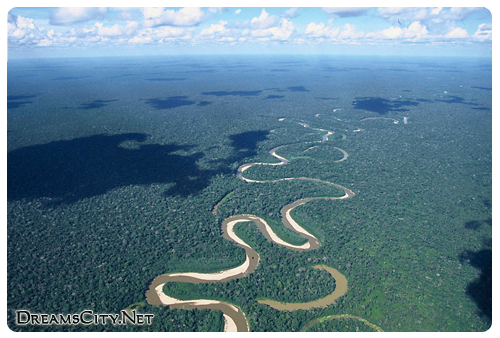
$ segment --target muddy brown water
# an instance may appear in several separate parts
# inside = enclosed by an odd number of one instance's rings
[[[335,303],[336,299],[342,296],[347,292],[348,288],[348,284],[347,280],[344,275],[337,270],[333,268],[323,265],[317,265],[312,268],[318,269],[322,269],[328,271],[332,276],[335,280],[336,284],[335,289],[331,294],[323,298],[309,302],[299,303],[294,303],[280,302],[268,299],[258,300],[258,303],[267,305],[273,308],[281,311],[285,311],[308,310],[312,308],[320,308],[328,306]]]
[[[228,224],[233,221],[254,223],[267,240],[274,241],[268,232],[265,224],[255,215],[237,215],[225,219],[222,224],[223,237],[231,241],[245,250],[249,265],[244,271],[215,279],[197,278],[191,275],[182,275],[182,273],[172,273],[160,275],[153,280],[146,294],[146,301],[151,305],[163,305],[155,288],[168,282],[205,283],[223,282],[245,277],[254,272],[258,265],[260,257],[256,251],[249,246],[238,243],[229,235]],[[273,182],[285,180],[304,180],[318,182],[334,186],[343,190],[346,195],[339,197],[317,197],[300,199],[283,207],[280,212],[283,225],[299,234],[309,242],[309,248],[289,247],[290,249],[299,251],[316,249],[320,247],[320,243],[314,236],[294,222],[289,213],[294,208],[313,200],[323,199],[328,200],[344,199],[354,197],[354,192],[338,184],[311,178],[300,177],[298,178],[287,178],[269,181],[253,181],[258,183]],[[323,265],[317,265],[312,268],[327,270],[336,281],[336,288],[330,295],[314,301],[302,303],[287,303],[266,299],[258,300],[258,302],[282,311],[308,310],[312,308],[328,306],[347,292],[347,279],[336,269]],[[249,332],[248,322],[243,311],[234,305],[229,303],[214,300],[212,304],[198,304],[196,300],[191,301],[185,301],[181,304],[167,305],[172,308],[187,309],[212,309],[219,310],[234,320],[238,332]],[[246,180],[243,176],[243,171],[255,165],[288,165],[288,160],[276,154],[276,150],[283,146],[270,149],[269,153],[280,160],[280,163],[251,163],[240,166],[237,171],[237,177],[242,180]],[[290,223],[295,223],[296,228]]]

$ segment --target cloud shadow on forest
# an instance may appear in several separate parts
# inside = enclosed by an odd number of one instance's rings
[[[263,91],[261,90],[257,90],[253,91],[219,91],[205,92],[201,93],[204,95],[219,96],[240,96],[244,97],[249,96],[257,96]]]
[[[258,143],[262,141],[266,140],[270,132],[261,130],[256,130],[254,131],[249,131],[237,134],[230,135],[229,139],[231,142],[231,146],[234,150],[232,154],[228,158],[215,160],[211,161],[212,163],[220,165],[218,169],[220,173],[231,173],[231,165],[237,162],[240,162],[246,158],[255,156],[257,153]]]
[[[492,242],[491,238],[486,238],[484,241],[484,248],[477,251],[466,250],[459,256],[460,262],[469,264],[480,271],[479,278],[469,283],[465,290],[466,294],[477,304],[479,315],[486,317],[491,323],[492,317]],[[465,223],[465,227],[469,229],[477,230],[485,223],[491,226],[492,222],[491,218],[483,221],[470,221]]]
[[[266,100],[273,99],[281,99],[285,97],[284,95],[268,95],[266,98]]]
[[[78,109],[86,110],[97,109],[107,106],[109,103],[119,101],[116,99],[112,100],[94,100],[93,102],[84,104],[83,105],[82,103]]]
[[[476,86],[471,86],[471,88],[476,89],[491,91],[492,91],[492,87],[488,87]]]
[[[338,98],[322,97],[315,97],[315,99],[322,100],[326,100],[324,101],[329,100],[338,100]]]
[[[464,98],[457,96],[453,95],[449,95],[447,99],[437,99],[434,101],[438,102],[442,102],[452,104],[454,103],[468,105],[475,106],[479,105],[477,103],[469,102],[467,102]]]
[[[187,105],[192,105],[196,103],[195,101],[189,100],[187,96],[172,96],[164,99],[160,98],[154,98],[146,99],[145,102],[152,107],[157,110],[170,109]]]
[[[48,198],[53,199],[46,204],[72,203],[82,199],[104,194],[113,189],[133,185],[149,185],[155,183],[175,183],[163,194],[186,196],[197,193],[209,185],[210,178],[217,173],[211,170],[201,170],[196,163],[203,155],[202,151],[187,155],[179,155],[177,151],[187,151],[192,147],[173,144],[162,145],[158,144],[139,144],[146,140],[149,135],[140,133],[128,133],[116,135],[97,135],[69,140],[58,141],[16,149],[8,153],[7,163],[8,169],[7,195],[9,200]],[[127,146],[134,143],[133,147]]]
[[[415,101],[405,99],[395,100],[389,100],[384,98],[378,97],[356,97],[352,104],[355,109],[364,110],[374,112],[380,115],[384,115],[388,113],[393,111],[398,112],[409,111],[405,107],[416,106],[420,103]]]
[[[228,138],[231,140],[231,146],[239,153],[244,155],[244,157],[254,156],[256,154],[257,144],[259,142],[266,140],[269,134],[269,131],[258,130],[256,131],[250,131],[232,135]]]
[[[7,98],[7,109],[13,109],[20,108],[28,104],[34,103],[30,99],[36,98],[39,95],[32,94],[34,95],[8,95]]]
[[[288,90],[292,92],[308,92],[310,91],[303,86],[290,86],[292,87],[287,87]]]

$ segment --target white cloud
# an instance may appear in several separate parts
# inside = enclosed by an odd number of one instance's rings
[[[468,32],[464,29],[459,27],[452,30],[444,36],[447,38],[451,38],[458,39],[468,38],[469,36]]]
[[[135,36],[131,37],[128,42],[136,44],[149,44],[162,43],[168,41],[178,41],[192,39],[192,33],[195,28],[190,28],[167,26],[161,26],[163,27],[149,28],[145,28],[137,32]]]
[[[134,19],[134,15],[132,12],[128,11],[119,11],[114,17],[116,20],[131,21]]]
[[[227,21],[222,21],[222,20],[217,24],[211,24],[210,27],[205,28],[201,30],[202,31],[198,34],[201,36],[212,36],[215,34],[224,34],[230,32],[228,31],[230,30],[225,27],[227,25]]]
[[[382,34],[386,37],[390,39],[394,39],[402,37],[404,34],[404,32],[402,28],[398,27],[391,26],[391,27],[382,31]]]
[[[459,20],[463,20],[469,16],[469,15],[483,9],[480,7],[452,7],[447,11],[443,11],[439,14],[441,15],[443,19],[448,20],[458,21]]]
[[[434,34],[445,34],[449,31],[449,27],[453,27],[457,21],[462,21],[472,14],[483,9],[479,7],[466,7],[444,8],[440,7],[436,8],[406,7],[387,8],[379,8],[378,11],[379,16],[392,22],[399,21],[403,23],[407,22],[420,21]]]
[[[126,25],[122,25],[116,24],[110,27],[106,27],[103,23],[95,23],[96,34],[102,36],[117,36],[130,35],[134,33],[138,29],[139,25],[136,21],[128,21]]]
[[[151,36],[134,36],[134,37],[129,39],[128,41],[129,43],[140,44],[145,44],[151,42],[152,40]]]
[[[406,38],[420,38],[424,37],[429,33],[425,25],[423,25],[418,21],[414,21],[416,22],[411,23],[409,27],[404,29]]]
[[[274,16],[269,16],[269,14],[264,10],[266,9],[262,9],[262,11],[259,17],[255,17],[251,20],[251,24],[252,28],[257,29],[266,29],[271,27],[275,25],[276,21],[276,17]]]
[[[333,14],[343,18],[348,17],[354,17],[363,15],[370,9],[367,7],[325,7],[324,6],[323,11],[329,14]]]
[[[107,15],[107,9],[103,7],[99,8],[93,7],[64,7],[60,8],[57,8],[52,11],[50,15],[50,25],[59,25],[66,26],[78,23],[86,22],[91,20],[102,19]]]
[[[477,30],[474,34],[474,38],[475,38],[482,41],[490,40],[491,42],[492,38],[492,24],[488,24],[484,23],[479,25]]]
[[[362,32],[358,32],[356,26],[351,24],[346,23],[344,26],[344,28],[340,33],[339,38],[344,39],[355,39],[360,38],[364,36],[364,33]]]
[[[186,39],[191,37],[192,28],[187,29],[185,28],[177,27],[165,26],[161,26],[163,27],[155,28],[152,32],[152,36],[157,39],[164,39],[166,38],[171,39],[175,38]]]
[[[440,7],[432,9],[431,14],[433,15],[437,15],[442,11],[443,7]]]
[[[280,22],[279,26],[272,27],[265,29],[261,29],[253,30],[251,33],[253,37],[264,38],[274,40],[288,40],[292,33],[293,33],[294,27],[293,23],[287,19],[283,18]]]
[[[299,10],[297,7],[294,7],[287,10],[283,13],[283,17],[288,18],[293,18],[297,17],[300,11]]]
[[[186,8],[182,8],[177,11],[169,9],[165,10],[166,9],[161,8],[161,10],[156,8],[144,10],[144,15],[145,19],[143,23],[145,27],[155,27],[168,25],[169,26],[195,26],[201,23],[206,17],[205,13],[199,8],[190,7]]]
[[[37,45],[37,46],[42,47],[44,47],[52,45],[53,42],[51,40],[47,39],[42,39],[44,40],[40,40],[40,41]]]
[[[317,24],[311,21],[306,27],[305,34],[310,37],[318,39],[330,39],[334,40],[338,39],[343,40],[355,39],[363,37],[365,33],[357,31],[356,25],[346,23],[343,27],[343,29],[331,26],[332,25],[327,26],[323,23]]]
[[[390,18],[396,15],[399,15],[404,12],[408,10],[408,8],[402,7],[381,7],[379,8],[378,9],[379,15],[384,18]]]
[[[215,14],[220,13],[226,10],[222,7],[211,7],[207,9],[207,12],[210,14]]]
[[[339,34],[340,31],[339,28],[325,26],[325,24],[323,23],[317,24],[313,22],[312,22],[307,25],[305,32],[308,36],[316,38],[336,38]]]
[[[145,19],[149,19],[156,18],[160,17],[164,10],[164,8],[162,7],[144,7],[142,11]]]
[[[382,33],[385,38],[392,39],[404,38],[409,39],[419,39],[424,37],[428,35],[428,29],[418,21],[414,21],[409,27],[405,28],[398,27],[392,26],[389,28],[382,31]],[[369,37],[376,37],[376,34],[372,35]]]
[[[33,46],[37,45],[42,41],[49,37],[44,33],[43,29],[39,29],[33,22],[33,19],[21,17],[22,16],[14,16],[9,14],[8,19],[7,26],[8,42],[10,46]],[[48,42],[44,42],[45,45]]]
[[[379,16],[383,18],[388,20],[393,21],[399,20],[400,22],[409,21],[423,21],[431,19],[432,16],[435,20],[435,16],[441,11],[438,9],[433,9],[409,7],[389,7],[385,8],[379,8],[378,11]]]
[[[8,15],[8,47],[84,47],[98,44],[110,46],[117,46],[129,44],[145,44],[156,45],[169,42],[196,45],[200,43],[230,43],[268,41],[285,41],[299,45],[307,43],[358,43],[388,45],[407,42],[426,44],[458,43],[463,44],[480,43],[491,44],[492,36],[492,25],[488,23],[480,24],[474,34],[467,32],[461,22],[452,20],[474,13],[475,9],[425,8],[379,8],[379,16],[393,20],[382,30],[364,32],[360,31],[352,24],[335,27],[336,18],[332,16],[328,22],[310,22],[301,34],[295,34],[295,27],[289,17],[295,17],[300,10],[293,8],[287,9],[279,15],[271,15],[263,8],[260,15],[250,20],[242,21],[235,20],[225,21],[221,20],[198,28],[194,27],[220,12],[218,8],[207,9],[191,8],[176,9],[154,8],[135,9],[127,12],[131,14],[119,18],[137,18],[142,13],[144,22],[131,20],[119,21],[96,20],[100,16],[105,16],[106,12],[98,8],[78,9],[72,11],[56,10],[52,12],[51,20],[60,25],[66,25],[70,22],[80,23],[86,20],[95,20],[89,24],[65,28],[50,27],[48,20],[33,19]],[[323,9],[333,15],[349,16],[366,14],[367,8],[356,11],[347,8],[342,11],[335,9]],[[126,12],[119,9],[113,9],[113,20],[118,14]],[[233,13],[240,14],[243,9],[238,9]],[[402,24],[396,23],[399,17]],[[420,17],[423,20],[412,20]]]
[[[427,10],[429,9],[422,8],[415,11],[412,17],[412,20],[419,20],[419,21],[423,20],[427,20],[431,15],[431,11]]]
[[[234,21],[228,22],[227,27],[231,29],[247,29],[251,28],[251,25],[250,20],[245,20],[243,21]]]

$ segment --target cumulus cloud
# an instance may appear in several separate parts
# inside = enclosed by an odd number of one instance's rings
[[[188,7],[177,10],[158,8],[146,8],[143,10],[144,20],[143,25],[146,27],[173,26],[196,26],[206,19],[205,13],[199,8],[192,7]]]
[[[308,36],[316,38],[336,38],[339,34],[340,31],[339,28],[325,26],[325,25],[326,24],[322,23],[317,24],[313,22],[312,22],[307,25],[305,32]]]
[[[127,21],[132,21],[137,20],[137,18],[142,11],[142,8],[130,7],[112,7],[108,8],[108,12],[113,12],[113,16],[109,15],[111,17],[116,20]]]
[[[392,39],[404,38],[407,39],[419,39],[424,37],[428,35],[428,29],[418,21],[414,21],[409,27],[404,28],[392,26],[389,28],[382,31],[382,33],[385,38]]]
[[[294,18],[298,16],[300,11],[297,7],[294,7],[287,10],[283,13],[283,17],[284,17],[289,19]]]
[[[492,24],[488,24],[484,23],[479,25],[477,30],[474,35],[474,39],[475,38],[482,41],[490,40],[491,42],[492,38]]]
[[[138,35],[133,37],[128,40],[129,43],[138,44],[146,44],[151,42],[152,40],[151,36],[147,35]]]
[[[51,46],[66,47],[70,47],[78,44],[79,45],[83,46],[90,43],[100,42],[105,40],[105,37],[100,37],[97,35],[98,25],[89,30],[84,28],[77,30],[73,28],[63,33],[61,32],[54,32],[54,29],[47,30],[43,28],[39,28],[34,24],[33,19],[9,15],[7,27],[8,29],[8,41],[9,47],[46,47]]]
[[[406,38],[420,38],[425,37],[429,33],[426,27],[426,26],[421,24],[419,20],[415,22],[411,23],[409,27],[404,29],[404,34]]]
[[[104,7],[99,8],[85,7],[63,7],[61,8],[57,8],[52,11],[50,15],[50,19],[49,24],[54,25],[67,26],[78,23],[86,22],[91,20],[102,19],[106,16],[108,10]]]
[[[329,14],[332,14],[343,18],[348,17],[355,17],[363,15],[370,9],[366,7],[325,7],[324,6],[323,11]]]
[[[229,32],[229,31],[230,30],[225,27],[227,25],[227,21],[220,20],[218,24],[211,24],[210,27],[205,28],[201,30],[202,31],[198,34],[201,36],[212,36],[216,34],[220,35],[221,34],[225,34]]]
[[[193,38],[193,32],[194,28],[190,27],[189,28],[183,27],[165,26],[160,27],[150,28],[144,28],[136,32],[134,36],[128,39],[128,43],[139,44],[157,44],[169,41],[177,41],[188,40]]]
[[[207,16],[214,15],[227,11],[227,9],[223,7],[211,7],[206,10],[209,15]]]
[[[466,19],[469,15],[475,12],[482,10],[482,8],[478,7],[453,7],[446,11],[441,11],[439,14],[440,17],[445,20],[450,20],[455,21],[462,20]]]
[[[142,9],[143,15],[144,18],[147,19],[157,18],[161,16],[164,10],[164,8],[160,7],[146,7]]]
[[[143,44],[156,45],[168,42],[172,44],[187,43],[194,45],[201,43],[229,43],[277,41],[300,44],[329,42],[330,43],[361,43],[387,45],[409,42],[427,44],[458,43],[465,44],[478,43],[491,44],[492,36],[492,25],[488,23],[479,24],[475,33],[471,29],[469,35],[462,22],[452,20],[470,15],[476,9],[464,8],[459,9],[447,8],[378,8],[379,16],[393,21],[380,30],[364,32],[358,31],[356,26],[350,23],[335,27],[336,19],[332,18],[327,22],[310,22],[303,31],[297,33],[291,18],[296,17],[301,9],[290,8],[277,15],[270,15],[264,8],[255,18],[244,21],[234,20],[213,22],[199,27],[194,27],[221,12],[219,8],[202,9],[198,8],[169,9],[159,8],[134,9],[129,11],[118,9],[110,9],[113,13],[112,17],[123,21],[100,20],[95,18],[105,17],[106,11],[97,8],[71,10],[56,9],[52,12],[51,21],[61,25],[69,25],[70,22],[81,23],[87,20],[93,20],[88,24],[78,24],[73,27],[55,29],[38,27],[35,23],[45,22],[12,15],[8,15],[8,39],[9,47],[83,47],[96,45],[117,46],[129,44]],[[339,17],[367,15],[367,8],[328,8],[323,11]],[[242,10],[238,8],[233,15],[240,14]],[[136,21],[142,12],[143,21]],[[374,8],[369,14],[378,13]],[[131,15],[119,15],[127,12]],[[403,23],[398,25],[397,19]]]
[[[459,27],[452,30],[444,36],[447,38],[451,38],[458,39],[468,38],[469,36],[468,32],[464,29]]]
[[[139,26],[138,22],[134,21],[127,21],[126,25],[122,25],[116,24],[110,27],[106,27],[103,23],[95,23],[94,28],[96,34],[102,36],[109,36],[114,37],[128,35],[133,34],[137,30]]]
[[[152,32],[152,36],[159,41],[164,41],[167,39],[171,40],[172,39],[181,39],[185,40],[191,38],[193,29],[191,28],[186,28],[165,26],[154,29]]]
[[[252,28],[257,29],[266,29],[276,25],[276,16],[269,16],[269,14],[263,9],[259,17],[255,17],[251,20],[251,24]]]
[[[313,22],[307,25],[305,32],[307,36],[315,38],[320,38],[336,40],[345,40],[356,39],[360,38],[364,36],[364,32],[358,32],[355,25],[347,23],[344,25],[342,29],[336,27],[330,26],[332,25],[327,26],[323,23],[317,24]]]
[[[418,21],[422,22],[430,32],[435,35],[445,35],[449,33],[450,27],[456,26],[456,23],[466,19],[470,15],[479,11],[483,11],[485,9],[478,7],[462,7],[444,8],[440,7],[432,8],[410,7],[391,7],[387,8],[378,8],[378,15],[383,18],[394,22],[399,21],[403,23]]]
[[[356,39],[360,38],[364,36],[364,33],[362,32],[357,31],[357,29],[355,25],[350,24],[346,23],[343,27],[344,28],[340,33],[339,38],[344,39]]]
[[[443,7],[437,7],[439,8],[435,8],[431,10],[431,14],[433,15],[437,15],[442,11]]]
[[[178,41],[192,39],[193,28],[178,27],[172,26],[161,26],[163,27],[149,28],[145,28],[140,30],[136,32],[135,36],[128,39],[128,43],[139,44],[157,44],[169,41]]]
[[[27,46],[48,45],[50,40],[47,39],[47,35],[33,23],[33,19],[21,17],[22,16],[15,16],[8,14],[8,20],[7,25],[8,41],[9,45],[14,46]]]
[[[383,36],[390,39],[394,39],[402,37],[404,34],[403,28],[397,27],[392,26],[382,31]]]
[[[278,26],[270,27],[271,28],[253,30],[250,34],[254,37],[275,40],[279,40],[283,41],[289,39],[294,30],[294,26],[292,22],[284,18],[283,18]]]
[[[379,17],[380,16],[386,19],[390,19],[396,16],[400,16],[411,11],[412,10],[411,8],[401,7],[382,7],[378,8]]]
[[[389,7],[385,8],[378,8],[378,15],[383,18],[392,21],[409,22],[418,21],[425,22],[427,25],[432,19],[435,22],[440,22],[439,15],[442,11],[442,8],[426,8],[404,7]]]

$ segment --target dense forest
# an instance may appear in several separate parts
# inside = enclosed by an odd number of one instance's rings
[[[491,61],[476,59],[447,60],[427,58],[256,57],[87,59],[8,61],[7,249],[8,257],[8,326],[15,331],[223,331],[223,314],[216,310],[185,310],[147,305],[144,295],[154,277],[171,272],[214,272],[236,267],[245,261],[245,251],[221,236],[221,222],[232,215],[251,214],[263,218],[283,240],[299,245],[306,240],[282,224],[279,211],[285,205],[306,197],[343,196],[343,190],[315,181],[283,181],[271,183],[246,183],[235,176],[238,167],[249,162],[278,163],[268,151],[282,145],[275,153],[291,161],[283,166],[256,165],[243,172],[246,178],[265,181],[291,177],[309,177],[340,184],[357,194],[346,200],[313,200],[292,210],[292,218],[321,241],[318,250],[294,251],[267,241],[252,222],[238,223],[235,232],[261,256],[257,270],[244,278],[205,284],[167,283],[163,292],[179,299],[220,299],[239,306],[246,315],[251,331],[299,331],[316,318],[347,314],[358,317],[386,331],[486,331],[491,324],[492,156]],[[138,312],[155,314],[152,326],[16,326],[15,310],[26,309],[36,313],[77,313],[87,308],[97,313],[117,313],[136,303]],[[337,269],[348,279],[348,292],[329,307],[282,312],[257,302],[265,298],[286,302],[309,302],[331,293],[337,284],[328,272],[311,268],[320,263]],[[372,327],[354,318],[334,318],[310,325],[307,331],[373,331]],[[320,142],[325,132],[318,129],[334,131],[325,142]],[[288,71],[272,72],[278,66]]]

